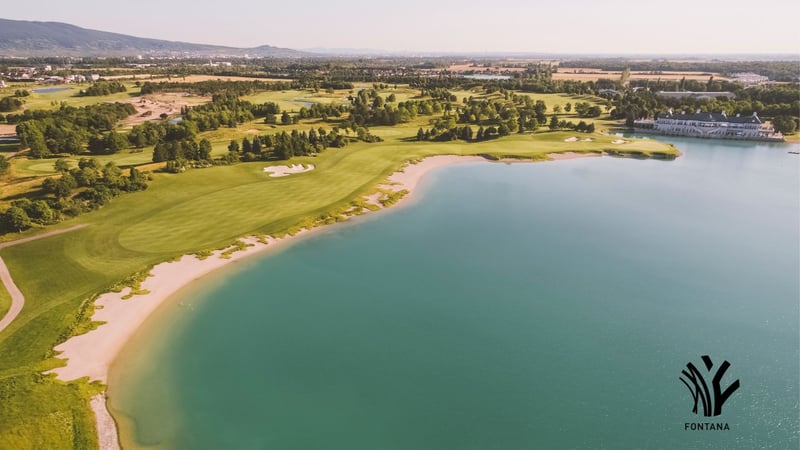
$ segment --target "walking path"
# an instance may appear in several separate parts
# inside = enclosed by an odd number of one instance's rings
[[[21,292],[15,284],[5,263],[0,256],[0,279],[5,286],[11,298],[11,305],[8,311],[0,321],[0,333],[21,313],[24,304],[24,297]],[[48,237],[73,231],[84,227],[87,225],[79,225],[60,230],[56,230],[25,238],[0,244],[1,249]]]

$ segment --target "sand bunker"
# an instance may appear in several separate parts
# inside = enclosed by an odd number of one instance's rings
[[[279,177],[286,176],[294,174],[301,173],[313,170],[316,167],[312,164],[304,165],[299,164],[295,165],[294,164],[289,166],[273,166],[264,168],[264,172],[270,173],[270,177]]]
[[[611,142],[613,144],[618,144],[616,145],[623,144],[627,143],[628,142],[622,139],[618,139]]]
[[[571,137],[563,140],[565,141],[563,142],[574,142],[579,141],[579,138],[577,137]]]

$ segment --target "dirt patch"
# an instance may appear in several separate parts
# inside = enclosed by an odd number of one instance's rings
[[[169,116],[180,114],[181,108],[190,105],[189,97],[191,95],[187,93],[178,93],[174,94],[161,94],[157,96],[146,95],[127,100],[125,102],[131,103],[138,111],[121,122],[122,126],[131,127],[150,120],[160,119],[162,114]]]
[[[16,136],[16,125],[3,124],[1,125],[0,126],[0,136]]]

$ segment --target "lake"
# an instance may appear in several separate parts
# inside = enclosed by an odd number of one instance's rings
[[[33,89],[32,92],[42,94],[53,93],[71,89],[72,88],[66,87],[52,87],[50,88],[45,88]]]
[[[443,168],[424,179],[414,202],[304,239],[272,256],[258,257],[195,284],[159,311],[125,350],[111,372],[110,408],[119,422],[125,448],[362,450],[609,449],[798,448],[799,439],[800,195],[800,160],[787,145],[669,138],[686,155],[674,161],[592,158],[533,164],[472,163]],[[708,355],[715,370],[726,360],[730,365],[720,387],[741,381],[716,418],[694,414],[692,395],[679,379],[688,362],[703,370],[702,355]],[[724,424],[728,430],[690,430],[694,423]]]

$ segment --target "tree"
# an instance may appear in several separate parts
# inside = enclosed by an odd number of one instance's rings
[[[236,153],[238,153],[240,149],[240,145],[239,145],[238,141],[232,139],[228,147],[229,152]]]
[[[0,112],[10,112],[18,110],[22,107],[22,102],[16,98],[12,97],[5,97],[0,100]]]
[[[68,160],[64,158],[60,158],[54,163],[54,167],[56,171],[61,172],[68,172],[70,168]]]
[[[129,141],[125,135],[112,130],[111,132],[106,135],[105,139],[105,146],[108,152],[112,154],[120,151],[127,148],[129,145]]]
[[[620,78],[620,83],[621,85],[625,85],[629,82],[630,76],[630,69],[631,68],[627,67],[622,71]]]
[[[284,111],[281,116],[281,122],[283,125],[287,125],[292,123],[292,119],[288,112]]]
[[[56,216],[54,212],[46,201],[42,200],[38,200],[31,203],[30,207],[27,212],[31,220],[36,223],[43,225],[51,224],[55,222]]]
[[[550,121],[549,128],[551,130],[557,130],[559,127],[559,120],[557,115],[553,114]]]
[[[212,150],[212,145],[208,139],[203,138],[199,143],[199,148],[198,146],[199,154],[199,160],[209,160]]]
[[[3,215],[3,224],[6,229],[20,232],[30,227],[32,223],[30,218],[27,213],[23,209],[16,206],[11,206]]]
[[[565,106],[564,108],[565,112],[570,113],[572,110],[572,104],[568,102]]]
[[[775,130],[780,132],[784,134],[790,134],[794,133],[797,129],[797,119],[789,116],[776,116],[772,121],[773,126]]]
[[[420,127],[417,133],[417,141],[421,141],[424,140],[424,130]]]
[[[0,155],[0,176],[5,175],[8,171],[10,167],[10,164],[4,155]]]
[[[80,158],[78,162],[78,167],[81,169],[85,169],[87,168],[95,170],[99,170],[101,166],[97,159],[93,158]]]

